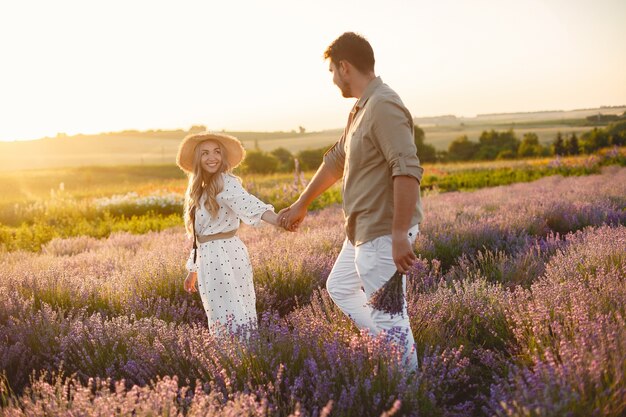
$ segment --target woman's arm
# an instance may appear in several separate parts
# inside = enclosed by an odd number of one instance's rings
[[[261,219],[266,222],[275,226],[279,226],[278,221],[278,216],[275,212],[271,210],[267,210],[262,214]]]

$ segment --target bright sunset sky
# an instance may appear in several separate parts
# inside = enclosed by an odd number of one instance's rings
[[[213,130],[289,131],[301,125],[310,131],[343,127],[353,101],[342,98],[322,57],[325,47],[346,30],[363,34],[374,47],[377,75],[398,92],[414,117],[452,114],[469,117],[482,113],[572,109],[626,104],[626,0],[443,0],[329,1],[268,0],[258,1],[58,0],[52,1],[0,0],[0,140],[33,139],[57,134],[96,133],[107,131],[187,128],[201,123]]]

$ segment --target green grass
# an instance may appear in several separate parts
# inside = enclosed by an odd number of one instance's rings
[[[176,165],[171,165],[102,166],[13,171],[0,173],[0,188],[4,189],[0,197],[0,206],[31,201],[46,200],[60,193],[78,199],[100,197],[126,193],[130,191],[135,191],[141,193],[148,193],[154,190],[166,190],[178,192],[183,192],[186,184],[186,177]]]
[[[440,177],[433,175],[427,175],[423,178],[422,185],[422,189],[435,189],[446,192],[448,191],[471,190],[488,187],[511,184],[521,182],[530,182],[546,176],[554,175],[571,176],[589,175],[599,173],[601,168],[598,164],[590,167],[582,166],[564,167],[514,168],[480,169],[457,172],[446,176]]]
[[[108,237],[112,232],[121,231],[144,233],[182,225],[182,208],[186,179],[182,172],[175,165],[154,165],[148,166],[96,167],[49,170],[31,170],[0,174],[0,185],[5,192],[0,199],[0,250],[19,250],[39,251],[51,239],[83,235],[99,238]],[[423,191],[439,192],[471,190],[487,187],[532,181],[550,175],[573,176],[599,173],[602,166],[613,164],[622,166],[626,165],[626,148],[616,152],[611,150],[595,156],[564,158],[556,161],[547,159],[485,162],[426,166],[421,186]],[[265,175],[242,175],[243,186],[263,201],[273,204],[277,212],[295,201],[314,172],[304,173],[304,180],[289,173]],[[339,182],[315,200],[309,209],[316,210],[342,202]],[[121,198],[107,199],[116,195],[126,195]]]

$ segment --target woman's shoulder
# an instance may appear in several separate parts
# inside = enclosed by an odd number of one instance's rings
[[[226,180],[236,180],[239,178],[230,172],[222,172],[221,174],[223,179]]]
[[[240,191],[243,187],[240,178],[230,173],[222,173],[223,183],[224,181],[224,187],[221,193],[229,193],[235,191]]]
[[[225,172],[221,174],[225,185],[227,184],[240,185],[241,185],[241,179],[233,174],[229,172]]]

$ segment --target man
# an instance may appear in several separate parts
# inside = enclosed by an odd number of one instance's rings
[[[291,229],[297,227],[306,215],[308,204],[343,176],[343,203],[346,237],[341,252],[327,280],[327,289],[333,301],[363,329],[369,329],[374,335],[386,330],[404,346],[404,358],[412,369],[417,368],[417,357],[405,303],[402,315],[391,315],[373,308],[367,304],[373,293],[384,285],[397,270],[405,274],[416,259],[413,246],[422,216],[419,185],[423,171],[419,163],[414,142],[412,117],[396,93],[374,74],[374,53],[368,41],[359,35],[349,32],[336,39],[325,51],[324,58],[329,60],[329,67],[334,82],[346,98],[357,98],[341,138],[326,154],[314,177],[295,203],[278,214],[281,225]]]

